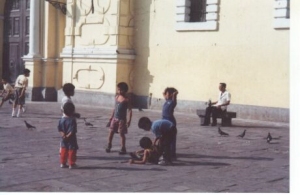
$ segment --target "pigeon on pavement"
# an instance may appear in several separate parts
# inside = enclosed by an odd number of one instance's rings
[[[272,137],[269,131],[267,138],[267,142],[270,143],[272,139]]]
[[[36,129],[36,127],[30,124],[25,120],[24,121],[27,128],[28,129]]]
[[[220,126],[218,129],[218,133],[222,136],[229,136],[229,134],[224,132],[220,129]]]
[[[242,137],[244,137],[246,133],[246,128],[243,133],[237,136],[238,137],[244,138]]]

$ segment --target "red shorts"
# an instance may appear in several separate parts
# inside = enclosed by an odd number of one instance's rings
[[[110,126],[110,130],[114,132],[114,133],[127,134],[127,127],[126,120],[120,120],[115,118],[111,121]]]

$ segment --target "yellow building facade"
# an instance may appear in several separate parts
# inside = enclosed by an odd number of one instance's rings
[[[205,12],[203,20],[191,22],[194,0],[73,0],[59,1],[66,5],[66,15],[46,1],[30,0],[30,16],[39,16],[39,20],[30,21],[30,34],[29,53],[23,56],[25,67],[31,69],[29,99],[35,101],[60,101],[63,94],[61,88],[64,83],[71,82],[76,86],[76,92],[74,98],[75,103],[106,106],[113,106],[116,84],[123,81],[128,83],[132,94],[133,104],[137,107],[153,109],[161,109],[164,102],[162,92],[167,87],[174,87],[179,90],[177,111],[193,112],[197,109],[206,107],[204,103],[210,98],[216,101],[218,94],[218,86],[221,81],[227,83],[227,89],[233,96],[228,110],[237,112],[239,118],[289,122],[289,19],[288,14],[290,5],[288,0],[263,0],[258,3],[256,0],[241,1],[237,0],[206,0],[201,8]],[[5,0],[0,0],[0,28],[0,54],[3,54],[3,28]],[[3,56],[0,55],[0,63],[3,68]]]

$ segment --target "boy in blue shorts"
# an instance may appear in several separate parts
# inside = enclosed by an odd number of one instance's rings
[[[156,137],[153,143],[153,145],[157,145],[158,141],[160,145],[161,145],[164,159],[157,164],[164,165],[170,165],[172,164],[171,155],[171,150],[170,152],[172,140],[174,140],[174,137],[176,133],[176,128],[173,123],[168,120],[163,119],[154,121],[155,122],[150,121],[150,119],[146,117],[141,117],[143,118],[140,118],[138,123],[138,127],[145,130],[146,131],[150,131],[150,129],[155,136]]]

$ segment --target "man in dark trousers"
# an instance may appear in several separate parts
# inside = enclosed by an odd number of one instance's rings
[[[228,105],[230,104],[231,94],[227,91],[226,90],[226,83],[220,83],[219,86],[219,90],[220,90],[218,98],[218,101],[212,102],[209,105],[206,109],[205,118],[204,123],[200,124],[203,126],[208,126],[210,123],[210,116],[212,115],[213,122],[212,122],[211,126],[216,126],[217,122],[217,116],[223,113],[224,112],[226,112],[227,106]]]

